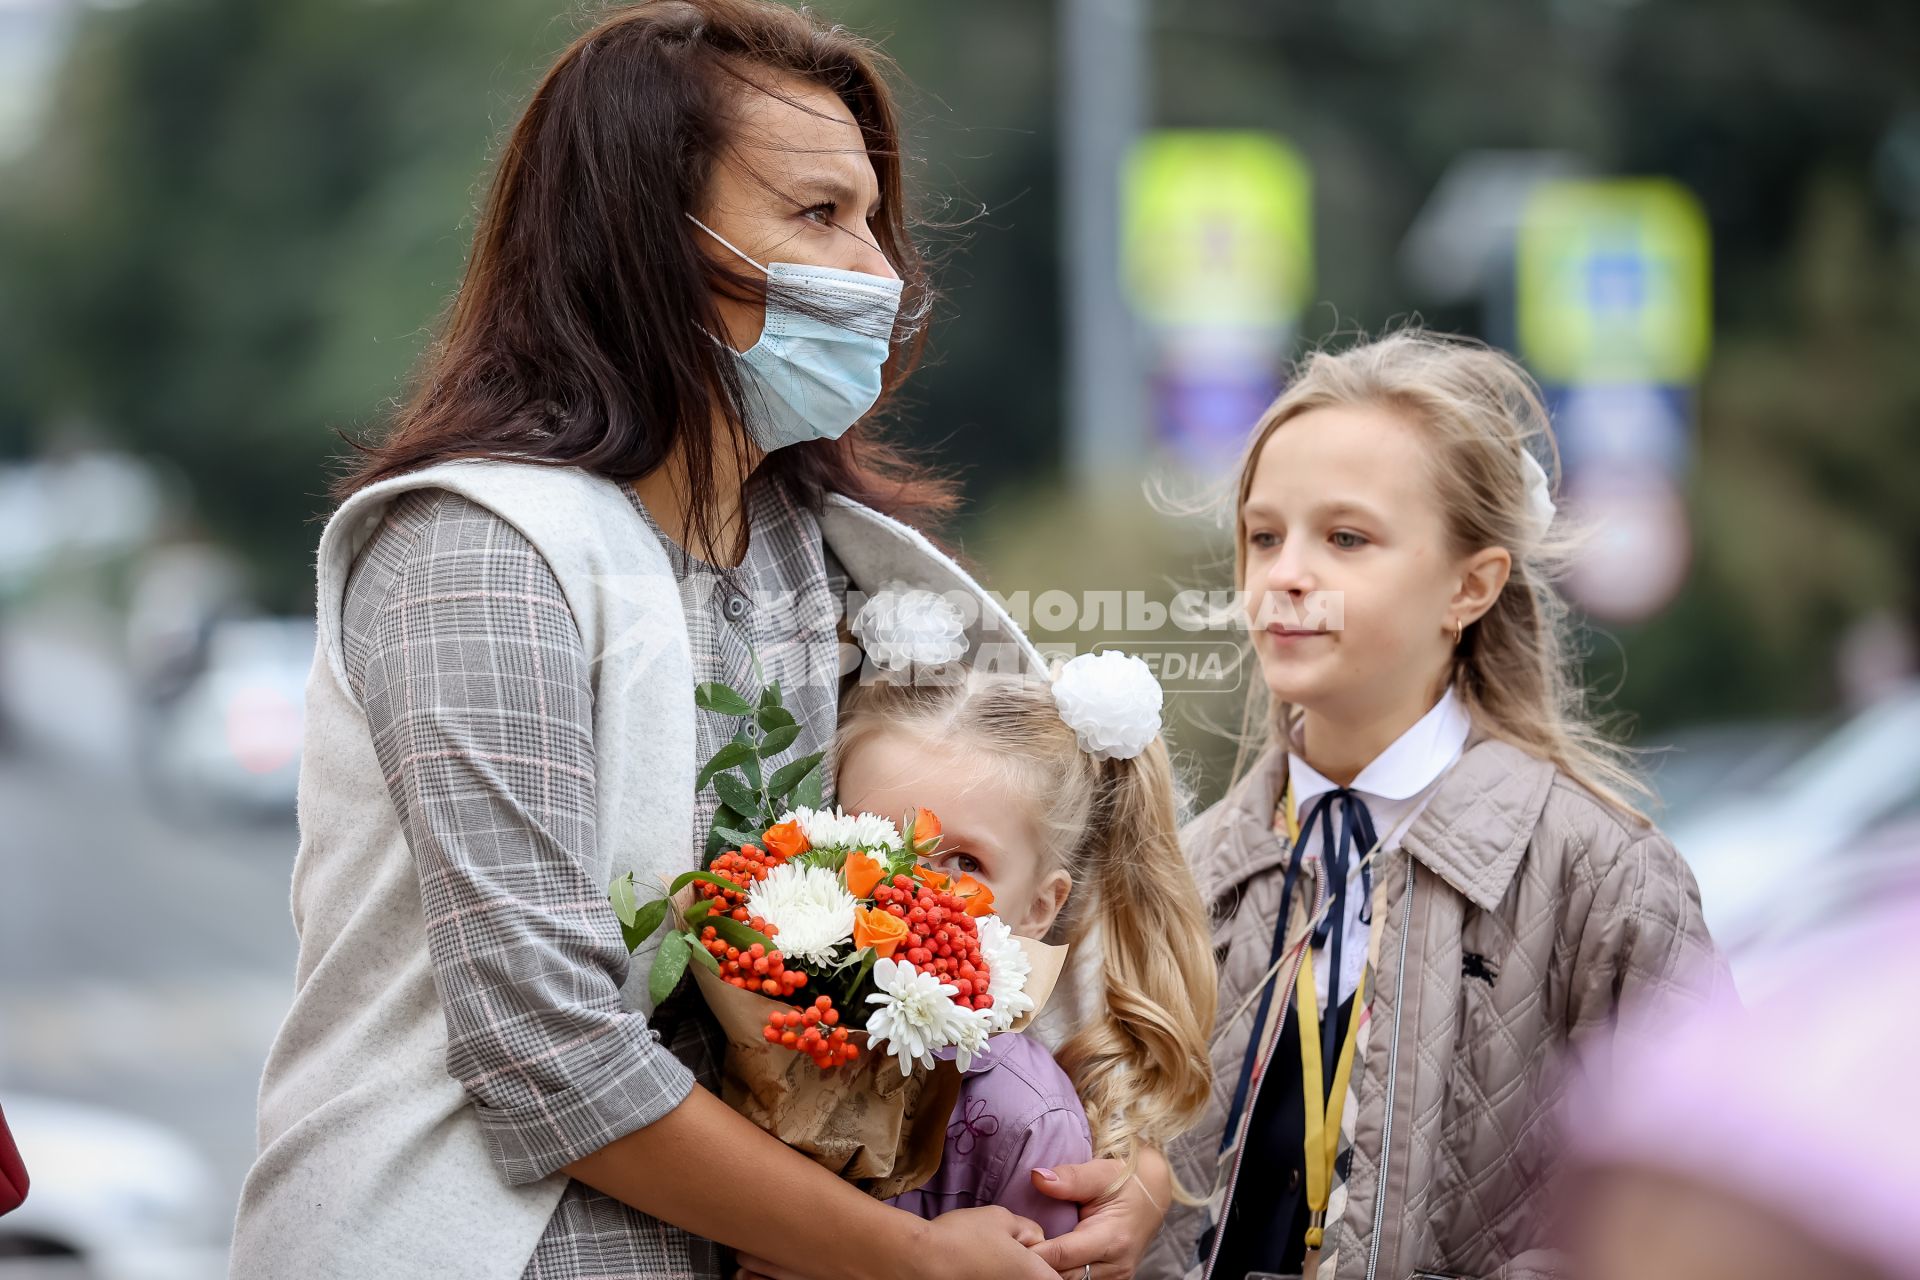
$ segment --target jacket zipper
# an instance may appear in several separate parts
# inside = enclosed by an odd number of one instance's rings
[[[1246,1137],[1266,1075],[1273,1065],[1269,1060],[1244,1103],[1243,1114],[1239,1117],[1234,1160],[1222,1206],[1221,1218],[1215,1227],[1213,1244],[1202,1279],[1211,1280],[1226,1233],[1226,1213],[1231,1210],[1238,1177],[1246,1149]],[[1303,947],[1287,969],[1286,998],[1273,1004],[1270,1016],[1279,1020],[1273,1024],[1275,1046],[1289,1007],[1293,1001],[1300,967],[1307,950]],[[1311,921],[1325,905],[1326,879],[1314,862],[1315,897],[1306,917]],[[1261,1045],[1249,1042],[1249,1052],[1259,1052]],[[1279,981],[1280,974],[1276,974],[1272,980]],[[1264,1035],[1267,1028],[1257,1028]]]
[[[1381,1153],[1377,1178],[1376,1199],[1366,1280],[1376,1280],[1385,1208],[1385,1199],[1390,1163],[1395,1094],[1397,1082],[1407,954],[1415,876],[1414,862],[1409,857],[1403,901],[1392,1037],[1389,1052]]]

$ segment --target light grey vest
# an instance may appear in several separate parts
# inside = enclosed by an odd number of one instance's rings
[[[351,497],[328,522],[318,549],[317,653],[308,684],[291,907],[300,945],[294,1002],[270,1052],[259,1097],[260,1153],[241,1194],[231,1265],[234,1278],[518,1280],[560,1197],[565,1175],[514,1188],[497,1174],[464,1089],[447,1073],[445,1017],[433,983],[415,866],[378,762],[364,713],[347,687],[339,632],[348,570],[397,496],[424,487],[450,490],[488,508],[517,528],[553,568],[591,657],[600,847],[589,854],[588,880],[601,885],[630,870],[645,884],[694,868],[693,800],[696,768],[691,666],[679,593],[663,549],[616,483],[584,472],[511,462],[454,462],[372,486]],[[969,651],[1007,669],[1045,671],[1039,655],[994,600],[915,530],[847,499],[830,496],[820,516],[822,532],[858,590],[873,591],[891,582],[970,594],[980,607],[968,631]],[[636,957],[625,993],[631,1007],[648,1013],[646,951]]]

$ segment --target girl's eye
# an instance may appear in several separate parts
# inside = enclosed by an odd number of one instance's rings
[[[1248,543],[1256,549],[1267,550],[1279,545],[1280,535],[1267,531],[1257,531],[1249,536]]]
[[[819,203],[803,211],[801,216],[810,220],[823,227],[833,225],[834,217],[837,211],[837,206],[833,201]]]
[[[1330,541],[1338,548],[1344,550],[1354,550],[1366,545],[1367,540],[1364,536],[1348,530],[1340,530],[1333,533],[1330,537]]]
[[[951,853],[949,857],[949,866],[955,870],[958,874],[979,876],[984,869],[982,864],[972,856],[964,853]]]

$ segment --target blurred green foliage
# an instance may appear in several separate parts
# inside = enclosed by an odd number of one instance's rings
[[[1576,153],[1595,171],[1669,173],[1700,194],[1715,229],[1716,356],[1699,398],[1700,433],[1691,491],[1699,542],[1688,590],[1664,617],[1596,641],[1592,672],[1644,723],[1818,709],[1832,701],[1831,650],[1846,623],[1876,609],[1915,617],[1920,555],[1920,129],[1911,82],[1920,58],[1920,11],[1907,0],[1867,0],[1840,8],[1778,0],[1353,0],[1160,0],[1154,8],[1154,117],[1164,124],[1268,127],[1290,136],[1315,167],[1320,295],[1303,338],[1384,325],[1422,307],[1395,269],[1400,237],[1448,164],[1466,148],[1550,148]],[[212,531],[250,556],[264,603],[299,608],[337,434],[378,423],[457,281],[490,153],[546,59],[587,20],[535,0],[148,0],[84,17],[39,147],[0,174],[0,452],[53,446],[75,423],[177,467]],[[1143,518],[1128,537],[1098,537],[1112,504],[1066,497],[1056,485],[1062,418],[1054,6],[1027,0],[830,0],[814,7],[880,38],[911,81],[916,183],[948,296],[905,431],[963,470],[976,503],[969,543],[1002,590],[1194,584],[1220,549]],[[1465,307],[1426,312],[1435,325],[1498,336],[1500,318]]]

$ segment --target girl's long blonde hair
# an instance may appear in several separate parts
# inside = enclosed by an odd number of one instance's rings
[[[1216,979],[1207,918],[1177,839],[1179,815],[1174,772],[1163,739],[1132,760],[1097,761],[1082,750],[1043,680],[970,671],[949,681],[863,685],[845,704],[837,749],[845,756],[859,740],[882,729],[904,729],[921,738],[974,750],[1009,794],[1035,806],[1044,840],[1042,874],[1064,868],[1074,887],[1051,937],[1074,945],[1100,933],[1104,989],[1097,1003],[1103,1014],[1077,1029],[1058,1055],[1087,1112],[1097,1155],[1131,1162],[1143,1146],[1162,1147],[1197,1121],[1212,1086],[1208,1047],[1215,1010]]]
[[[1558,463],[1548,412],[1536,383],[1510,356],[1477,342],[1409,328],[1338,352],[1317,351],[1301,364],[1289,386],[1258,422],[1240,467],[1235,499],[1235,583],[1245,591],[1245,507],[1262,450],[1273,433],[1303,413],[1320,408],[1370,406],[1398,414],[1424,433],[1452,551],[1459,556],[1497,545],[1512,554],[1512,575],[1488,614],[1467,628],[1454,653],[1450,681],[1481,731],[1549,761],[1622,814],[1645,820],[1628,797],[1645,798],[1646,787],[1627,766],[1625,751],[1594,727],[1584,688],[1572,679],[1566,603],[1553,584],[1575,543],[1559,519],[1541,536],[1530,515],[1528,451],[1551,473]],[[1267,709],[1268,739],[1285,743],[1295,728],[1299,709],[1281,702]],[[1255,681],[1250,725],[1265,694],[1265,684]]]

